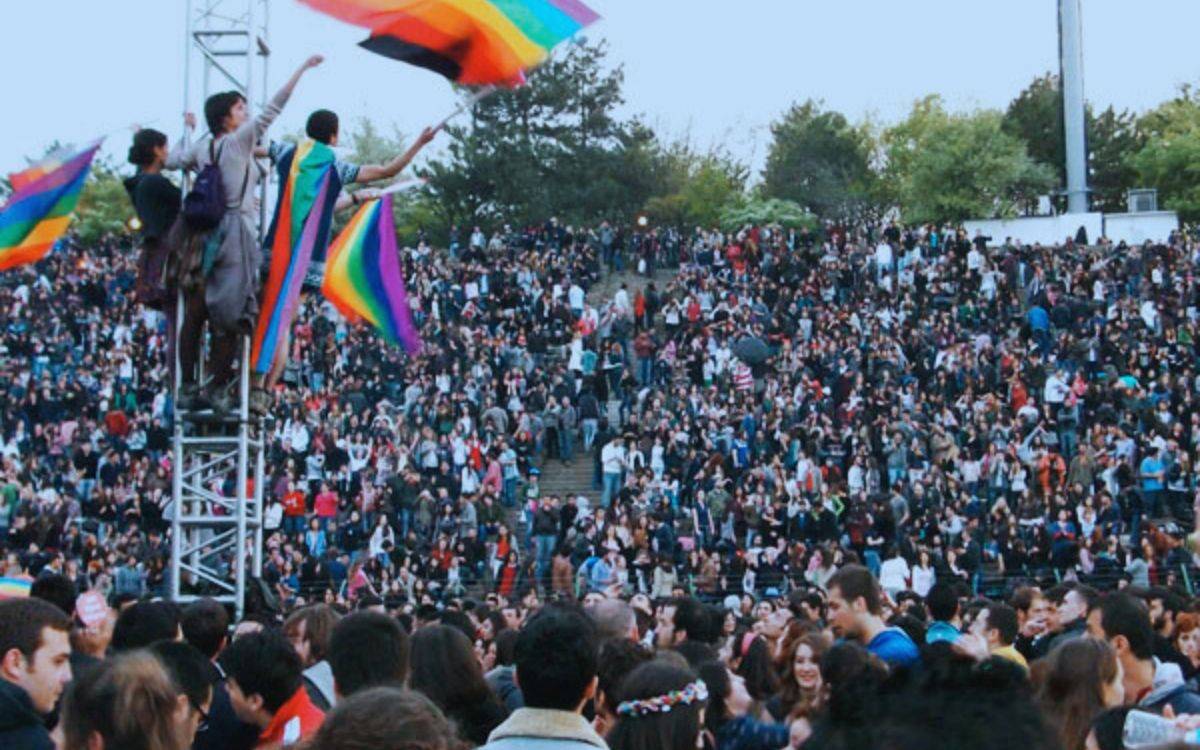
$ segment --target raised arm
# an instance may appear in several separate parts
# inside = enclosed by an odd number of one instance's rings
[[[405,152],[383,165],[360,165],[356,182],[361,183],[367,183],[393,177],[402,171],[425,145],[432,141],[438,131],[434,129],[426,127],[411,147]]]
[[[188,169],[194,166],[194,150],[190,148],[190,138],[184,135],[169,152],[164,163],[164,169]],[[194,113],[188,112],[184,114],[185,130],[194,132],[196,124],[196,119]]]
[[[303,62],[270,101],[259,115],[243,124],[238,130],[236,134],[237,139],[249,147],[253,146],[282,111],[300,79],[307,70],[321,64],[324,58],[320,55],[313,55]]]

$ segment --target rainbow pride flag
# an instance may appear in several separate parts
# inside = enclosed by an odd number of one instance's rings
[[[79,199],[92,162],[101,142],[97,142],[65,159],[55,155],[9,177],[14,190],[0,213],[0,271],[37,261],[46,256],[66,230]]]
[[[262,293],[260,312],[252,342],[251,361],[255,372],[261,374],[268,372],[280,348],[286,345],[288,333],[296,312],[302,285],[314,255],[320,255],[328,241],[336,201],[341,185],[334,163],[336,156],[330,147],[312,140],[304,140],[276,163],[280,178],[280,194],[265,245],[270,254],[268,277]]]
[[[420,351],[422,343],[411,316],[397,249],[391,195],[364,203],[330,247],[322,289],[323,293],[346,318],[352,321],[365,320],[378,328],[388,344],[401,344],[410,355]]]
[[[514,85],[522,80],[525,72],[544,61],[552,48],[600,18],[579,0],[300,0],[310,7],[349,23],[369,28],[372,34],[360,45],[376,53],[434,71],[462,85]]]
[[[32,581],[24,578],[6,577],[0,577],[0,600],[15,598],[27,598],[30,594]]]

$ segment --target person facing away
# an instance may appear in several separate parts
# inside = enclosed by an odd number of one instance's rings
[[[582,716],[583,707],[596,694],[598,645],[594,626],[581,611],[563,606],[549,605],[524,624],[518,636],[515,652],[516,679],[522,690],[525,704],[491,732],[485,750],[607,750],[607,744]]]

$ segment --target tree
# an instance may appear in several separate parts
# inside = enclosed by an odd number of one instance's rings
[[[1092,116],[1089,110],[1087,122],[1089,161],[1089,187],[1091,191],[1091,207],[1095,211],[1117,212],[1125,209],[1127,191],[1138,183],[1138,173],[1131,163],[1131,158],[1143,147],[1144,139],[1137,126],[1137,118],[1127,110],[1117,111],[1111,105],[1097,116]]]
[[[1129,163],[1146,186],[1157,188],[1164,206],[1179,213],[1181,219],[1188,222],[1200,219],[1200,95],[1185,85],[1178,96],[1143,115],[1138,124],[1139,137],[1144,138],[1144,145],[1130,158]]]
[[[1002,125],[1005,132],[1020,139],[1024,143],[1030,157],[1052,169],[1058,187],[1065,184],[1065,134],[1061,91],[1058,76],[1048,72],[1033,80],[1009,105],[1003,117]]]
[[[447,127],[448,143],[445,157],[430,164],[425,172],[438,217],[443,225],[506,221],[521,225],[540,223],[553,216],[570,225],[607,218],[625,221],[643,208],[650,196],[661,193],[654,182],[657,141],[653,132],[637,119],[621,120],[616,113],[622,102],[623,69],[605,67],[606,45],[602,43],[570,44],[531,74],[527,86],[499,91],[474,105],[469,122]]]
[[[1030,158],[1022,141],[1001,129],[1002,117],[998,111],[984,110],[963,114],[948,114],[940,97],[933,95],[917,101],[906,119],[885,131],[886,178],[905,219],[917,223],[1008,215],[1015,213],[1016,207],[1053,185],[1052,170]]]
[[[1129,158],[1140,149],[1142,140],[1137,130],[1135,117],[1127,111],[1118,112],[1111,106],[1096,116],[1090,106],[1085,106],[1085,127],[1088,155],[1088,178],[1092,210],[1115,211],[1124,209],[1126,191],[1135,184],[1136,172],[1129,165]],[[1053,169],[1057,188],[1065,185],[1065,134],[1061,92],[1058,76],[1047,73],[1037,78],[1011,102],[1004,116],[1003,125],[1005,132],[1020,138],[1032,159]]]
[[[96,156],[76,208],[73,228],[81,241],[85,243],[94,243],[106,235],[119,235],[129,233],[129,221],[135,217],[135,211],[116,167],[107,156]]]
[[[776,225],[786,228],[802,228],[815,229],[819,223],[817,218],[797,203],[777,198],[742,197],[729,204],[720,212],[719,221],[721,228],[727,231],[735,231],[747,225]]]
[[[873,144],[869,128],[852,126],[841,113],[822,109],[822,102],[811,100],[793,105],[780,121],[771,126],[773,140],[769,150],[764,175],[763,191],[766,196],[791,200],[826,218],[845,219],[858,214],[871,199],[874,174],[869,166]]]
[[[662,193],[649,198],[644,210],[655,223],[680,227],[714,226],[718,223],[721,209],[742,197],[748,175],[748,167],[717,148],[703,154],[697,151],[688,143],[682,140],[667,147],[661,147],[656,155],[651,180]]]

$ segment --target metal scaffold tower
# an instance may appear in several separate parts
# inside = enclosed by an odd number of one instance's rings
[[[261,575],[264,450],[261,423],[249,410],[250,373],[248,336],[242,339],[239,381],[239,401],[236,411],[220,416],[178,411],[175,417],[173,442],[171,563],[169,589],[171,599],[184,602],[203,594],[234,605],[239,619],[243,612],[248,581]],[[184,110],[195,112],[210,94],[230,89],[241,91],[251,106],[261,112],[265,98],[269,50],[267,33],[269,0],[187,0]],[[259,234],[261,238],[263,197],[260,193]],[[178,320],[182,321],[182,297],[177,305]],[[179,367],[176,363],[176,392],[178,396]]]

